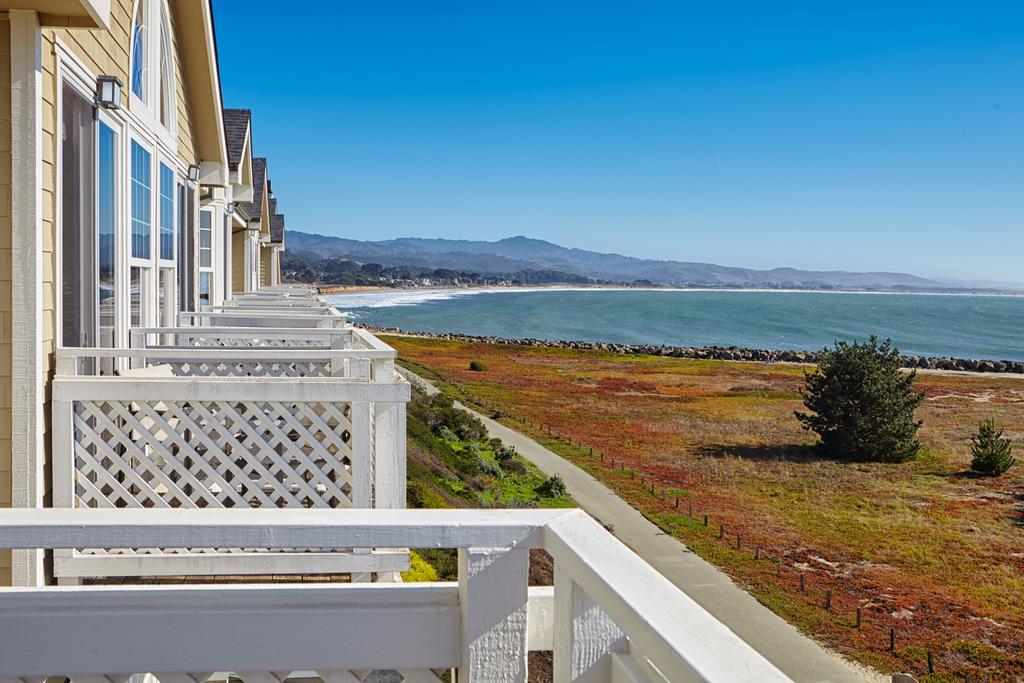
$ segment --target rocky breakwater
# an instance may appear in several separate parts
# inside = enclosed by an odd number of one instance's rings
[[[394,328],[367,327],[371,331],[378,334],[403,334],[428,338],[520,346],[607,351],[612,353],[649,355],[697,359],[743,361],[772,363],[783,362],[815,364],[820,353],[805,351],[757,349],[712,346],[700,347],[688,347],[642,344],[627,344],[604,342],[545,340],[528,338],[518,339],[448,333],[412,332]],[[902,355],[904,367],[921,369],[1024,374],[1024,361],[1002,360],[982,360],[947,357],[930,357],[910,355]]]

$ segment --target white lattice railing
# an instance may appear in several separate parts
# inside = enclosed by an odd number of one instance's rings
[[[389,382],[322,377],[101,377],[58,374],[53,383],[53,498],[55,507],[134,508],[232,508],[267,507],[328,508],[399,508],[405,505],[405,404],[409,398],[409,385],[393,375]],[[258,554],[237,549],[197,548],[172,550],[129,546],[116,551],[62,551],[55,556],[55,575],[60,577],[208,574],[383,572],[404,568],[409,560],[401,554],[355,552]],[[143,353],[163,362],[184,351],[128,350],[61,350],[58,369],[67,369],[67,359],[84,351],[90,354]],[[327,354],[333,351],[249,350],[254,359],[261,356]],[[207,350],[191,349],[191,363],[198,364]]]
[[[396,352],[367,331],[352,327],[331,329],[247,328],[203,326],[199,327],[170,327],[136,328],[132,330],[131,349],[156,349],[163,350],[186,349],[193,351],[197,347],[209,347],[243,351],[249,349],[330,349],[343,352],[331,357],[343,361],[343,376],[371,377],[376,381],[391,381]],[[364,374],[367,362],[370,367],[369,375]]]
[[[279,309],[267,311],[255,309],[251,311],[235,310],[220,312],[211,311],[197,312],[183,312],[178,314],[178,324],[183,326],[196,325],[214,325],[248,327],[330,328],[343,327],[348,325],[346,318],[338,312],[322,314],[288,311]]]
[[[317,315],[334,315],[334,307],[329,304],[319,301],[292,302],[279,300],[267,301],[230,301],[218,306],[211,306],[210,310],[217,313],[230,312],[247,312],[269,310],[291,313],[309,313]]]
[[[437,681],[436,671],[456,668],[459,682],[526,682],[529,650],[553,650],[555,681],[678,683],[700,681],[775,683],[788,680],[781,672],[580,510],[371,510],[46,510],[0,510],[0,548],[110,547],[119,545],[268,547],[357,545],[459,548],[458,583],[390,584],[133,587],[0,589],[0,677],[29,679],[63,675],[85,683],[97,675],[124,682],[129,674],[152,672],[163,683],[202,681],[230,673],[253,683],[301,679],[336,683],[366,680],[371,671],[395,670],[409,681]],[[540,548],[552,554],[555,568],[554,587],[528,588],[529,550]]]

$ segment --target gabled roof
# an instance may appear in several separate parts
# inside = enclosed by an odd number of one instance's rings
[[[262,206],[267,167],[266,158],[253,158],[253,201],[249,202],[242,202],[241,205],[252,220],[259,220],[262,214]]]
[[[285,219],[284,214],[271,214],[270,238],[270,242],[284,244]]]
[[[233,171],[238,169],[241,162],[247,134],[251,124],[251,109],[225,109],[223,113],[228,156],[229,169]]]

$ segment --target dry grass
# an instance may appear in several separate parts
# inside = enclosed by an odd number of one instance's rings
[[[997,479],[977,478],[968,473],[969,437],[982,419],[993,416],[1024,451],[1024,378],[920,374],[917,385],[927,393],[919,414],[924,451],[917,461],[901,465],[853,463],[817,458],[808,449],[814,437],[801,429],[792,412],[800,407],[803,367],[679,359],[394,337],[388,339],[404,359],[430,368],[467,399],[500,409],[511,425],[534,436],[602,479],[632,504],[743,584],[758,598],[798,626],[858,660],[886,670],[924,671],[925,653],[931,650],[939,675],[1024,677],[1024,465]],[[897,628],[896,653],[888,653],[888,628]],[[487,372],[469,372],[469,360],[483,361]],[[823,610],[823,591],[832,590],[832,610]],[[852,627],[856,607],[862,608],[863,627]],[[726,525],[727,539],[718,540],[718,524]],[[782,576],[776,576],[775,557],[783,560]],[[769,560],[753,561],[754,546]],[[735,552],[735,534],[741,534],[742,550]],[[799,574],[804,573],[806,590],[799,591]],[[588,458],[589,447],[605,458]],[[561,438],[547,437],[547,425]],[[648,491],[653,478],[657,495]],[[694,518],[684,513],[693,504]]]

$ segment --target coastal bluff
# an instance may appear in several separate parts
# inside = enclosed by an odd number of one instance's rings
[[[758,349],[714,346],[694,347],[647,344],[631,344],[574,340],[551,340],[528,338],[508,338],[450,333],[424,332],[382,327],[362,326],[376,334],[398,334],[429,338],[492,344],[584,350],[596,350],[628,355],[650,355],[696,359],[760,362],[770,363],[781,362],[814,364],[818,362],[820,352],[809,351]],[[1006,360],[985,360],[948,357],[930,357],[902,354],[903,367],[916,369],[1024,374],[1024,361]]]

